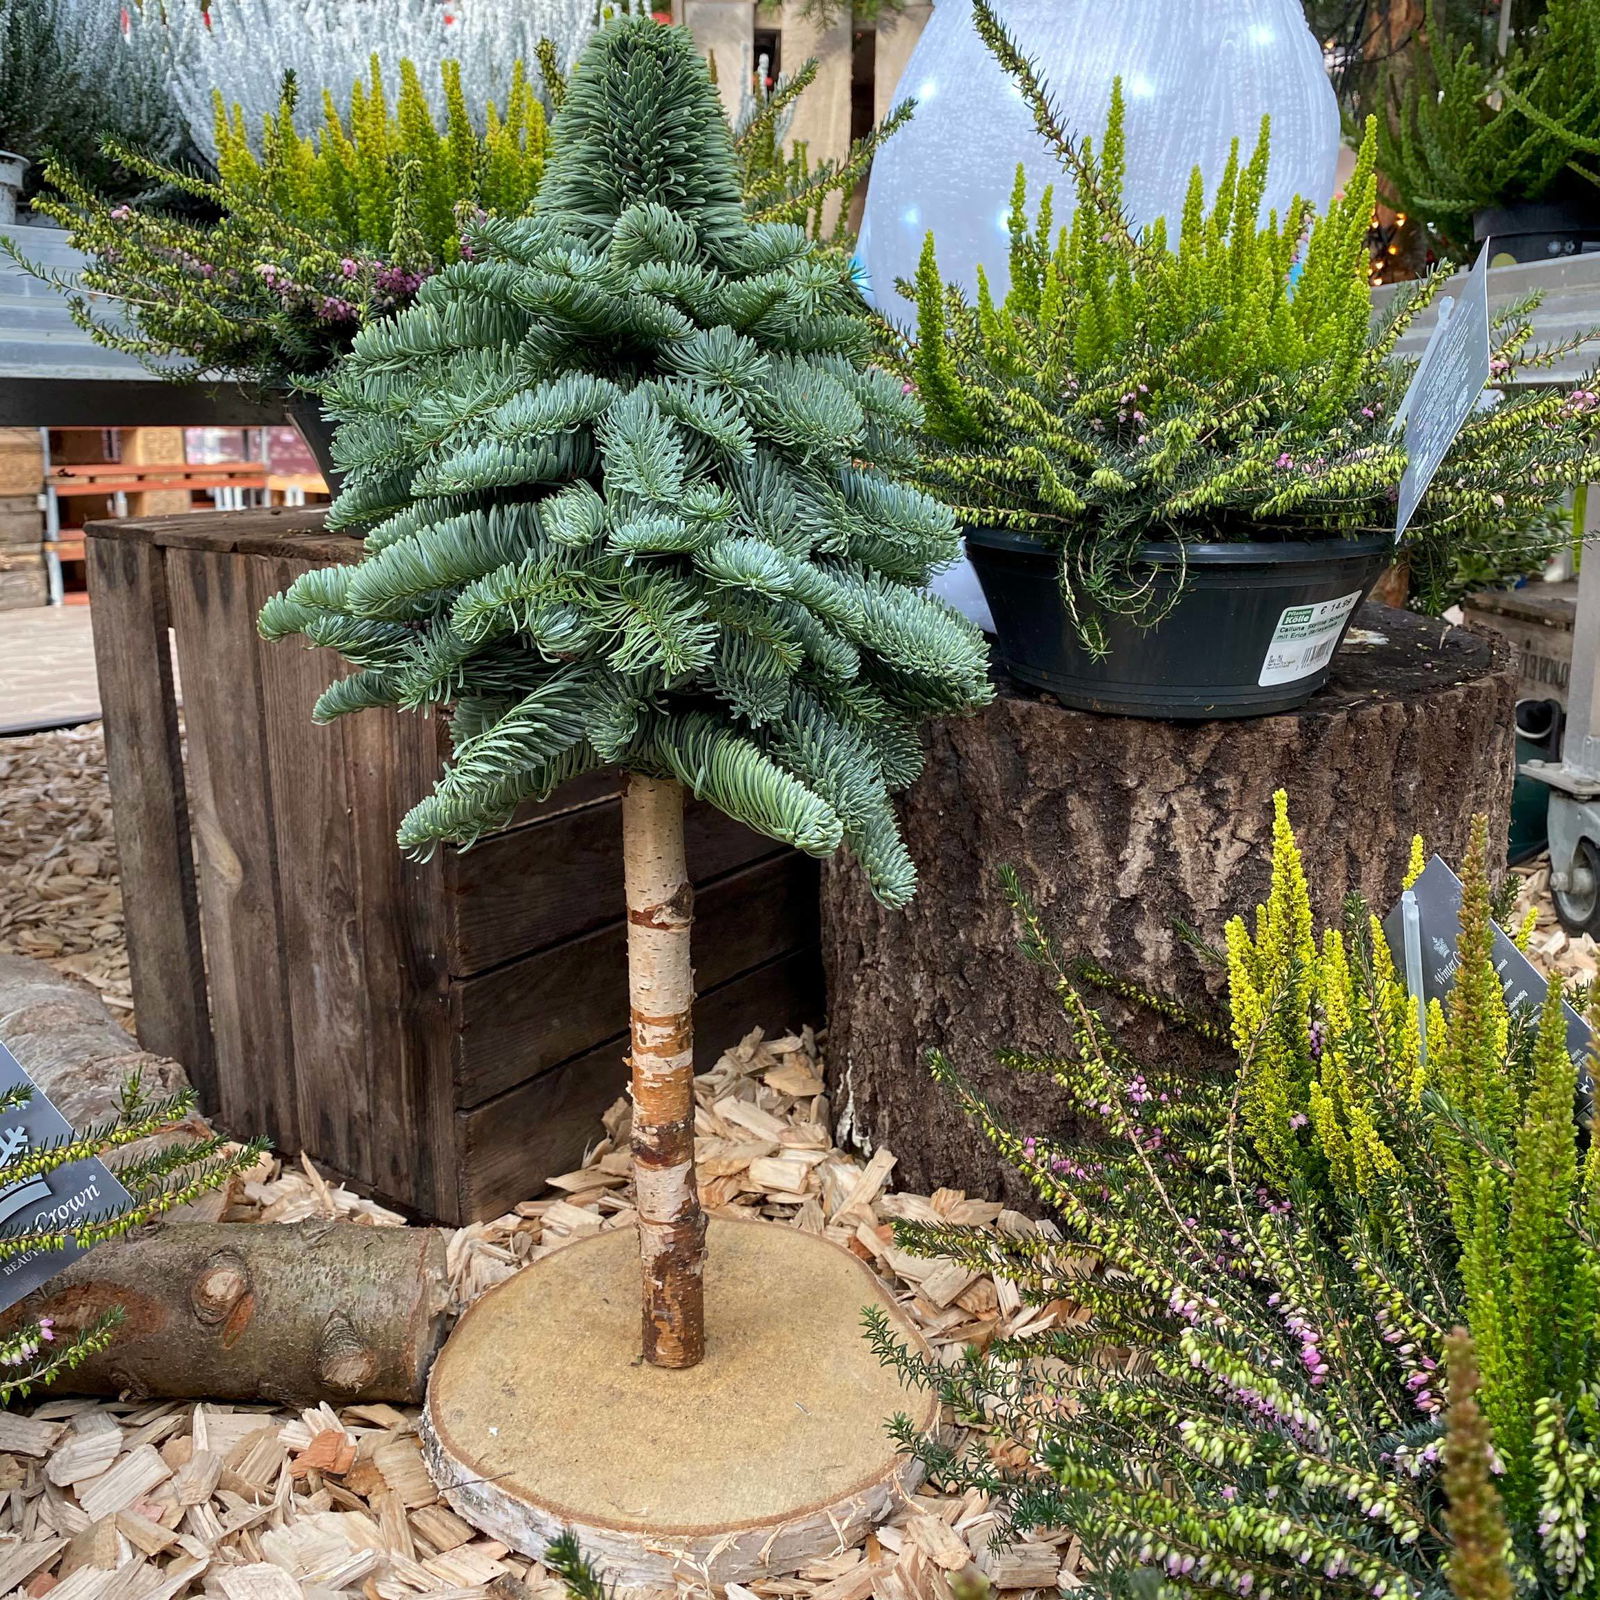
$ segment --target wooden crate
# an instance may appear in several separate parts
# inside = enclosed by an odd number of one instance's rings
[[[0,543],[0,611],[39,607],[47,604],[48,594],[45,563],[42,544],[36,540],[32,544]]]
[[[579,1159],[624,1080],[626,1007],[618,787],[610,774],[579,780],[466,853],[447,848],[423,865],[407,861],[394,844],[398,819],[433,783],[445,745],[441,721],[374,710],[319,729],[308,718],[315,695],[343,668],[333,653],[259,641],[254,619],[262,602],[308,568],[356,558],[356,540],[322,533],[320,511],[281,509],[92,523],[87,544],[95,635],[140,1043],[185,1062],[208,1108],[230,1132],[264,1132],[391,1202],[455,1223],[497,1214]],[[780,1028],[821,1020],[816,863],[694,803],[688,819],[690,864],[697,883],[698,1054],[707,1062],[755,1025]],[[182,683],[183,744],[168,653],[169,627]]]

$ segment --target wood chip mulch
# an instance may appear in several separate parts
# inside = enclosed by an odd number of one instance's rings
[[[36,958],[91,983],[119,1022],[131,1028],[133,1012],[103,742],[98,722],[76,728],[0,739],[0,952]]]
[[[1593,983],[1600,968],[1600,948],[1589,934],[1570,935],[1562,928],[1556,915],[1549,887],[1550,862],[1546,854],[1529,863],[1513,869],[1519,883],[1512,923],[1517,926],[1530,907],[1537,908],[1538,918],[1535,933],[1529,945],[1529,958],[1543,971],[1550,974],[1558,973],[1569,982]]]
[[[378,1405],[292,1410],[230,1404],[49,1399],[22,1412],[0,1412],[0,1597],[66,1600],[413,1600],[559,1600],[565,1591],[544,1569],[480,1535],[443,1505],[422,1468],[412,1409]],[[1053,1236],[1052,1225],[953,1189],[926,1196],[895,1192],[891,1151],[862,1158],[833,1146],[817,1041],[809,1034],[768,1040],[754,1033],[697,1080],[696,1149],[707,1207],[771,1219],[836,1239],[873,1267],[936,1351],[953,1361],[967,1344],[1049,1327],[1060,1308],[1026,1306],[1012,1284],[894,1250],[895,1217],[938,1218]],[[90,981],[123,1020],[131,1014],[101,741],[93,726],[0,742],[0,948],[38,957]],[[951,1580],[976,1566],[1011,1600],[1078,1587],[1082,1550],[1067,1531],[992,1550],[997,1518],[983,1495],[948,1496],[927,1485],[859,1543],[786,1577],[727,1587],[726,1600],[952,1600]],[[577,1236],[630,1224],[626,1101],[608,1111],[585,1163],[503,1217],[455,1231],[447,1248],[452,1283],[461,1306],[524,1265]],[[227,1218],[272,1223],[324,1216],[401,1227],[401,1217],[323,1178],[311,1163],[267,1159],[224,1199]],[[685,1585],[649,1600],[687,1600],[706,1591]]]

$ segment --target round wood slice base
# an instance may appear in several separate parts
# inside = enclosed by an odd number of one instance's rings
[[[715,1584],[781,1574],[848,1546],[922,1475],[919,1462],[897,1452],[884,1426],[898,1412],[926,1430],[936,1422],[936,1403],[877,1362],[864,1337],[860,1314],[868,1304],[883,1305],[904,1340],[920,1346],[919,1337],[861,1261],[829,1241],[783,1225],[711,1219],[706,1273],[707,1355],[686,1372],[655,1369],[641,1360],[639,1258],[633,1229],[596,1234],[550,1254],[481,1297],[464,1316],[433,1367],[422,1433],[429,1468],[456,1511],[489,1534],[533,1558],[566,1527],[609,1578],[625,1585],[660,1585],[681,1576]]]

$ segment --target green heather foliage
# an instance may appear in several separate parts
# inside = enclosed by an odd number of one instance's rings
[[[1459,252],[1471,248],[1475,209],[1568,198],[1591,209],[1600,201],[1591,185],[1600,184],[1600,4],[1595,0],[1547,0],[1540,13],[1529,18],[1513,13],[1518,25],[1508,55],[1499,57],[1493,25],[1453,23],[1435,0],[1430,0],[1425,40],[1391,64],[1392,89],[1399,103],[1395,122],[1382,129],[1382,171],[1401,209],[1423,221]]]
[[[364,329],[323,391],[347,480],[329,525],[369,530],[362,564],[310,573],[262,610],[261,631],[338,648],[360,671],[331,685],[315,710],[321,720],[370,706],[453,706],[454,763],[400,828],[406,848],[473,839],[573,775],[608,765],[678,780],[752,828],[822,857],[847,842],[885,902],[903,903],[915,881],[887,796],[919,770],[918,720],[978,703],[989,695],[982,636],[920,586],[958,550],[950,511],[892,476],[912,458],[919,410],[898,381],[866,365],[868,333],[842,265],[793,225],[745,220],[731,139],[704,65],[681,30],[621,19],[597,33],[574,75],[556,125],[556,145],[532,216],[469,228],[474,257],[430,278],[410,312]]]
[[[942,280],[931,235],[914,286],[918,339],[894,344],[890,359],[925,402],[928,442],[918,481],[953,506],[964,523],[1022,530],[1061,552],[1064,589],[1086,643],[1098,646],[1100,608],[1156,619],[1137,550],[1145,540],[1317,539],[1392,531],[1405,450],[1390,424],[1415,365],[1395,358],[1395,343],[1440,287],[1440,279],[1408,288],[1373,328],[1366,237],[1375,191],[1375,134],[1370,124],[1345,195],[1321,218],[1297,202],[1286,218],[1257,216],[1270,157],[1267,124],[1248,160],[1235,153],[1210,197],[1196,168],[1181,218],[1134,235],[1122,214],[1123,126],[1119,86],[1102,143],[1072,140],[1059,126],[1046,89],[980,0],[974,14],[992,49],[1035,108],[1036,121],[1075,181],[1071,224],[1058,230],[1049,189],[1031,214],[1021,176],[1011,198],[1010,282],[1002,298],[984,281],[974,302]],[[1458,547],[1498,550],[1508,522],[1523,527],[1594,468],[1596,429],[1590,384],[1574,391],[1522,389],[1467,421],[1407,531],[1412,567],[1429,595],[1449,588]],[[1530,348],[1529,300],[1498,318],[1494,370],[1509,384],[1556,353]]]
[[[214,181],[181,171],[127,145],[114,148],[128,170],[192,197],[216,213],[216,221],[194,221],[154,208],[111,204],[64,163],[51,163],[47,173],[58,195],[34,206],[71,230],[73,244],[91,258],[82,286],[125,301],[128,321],[108,317],[106,303],[68,292],[76,320],[102,343],[136,354],[175,378],[239,375],[273,388],[322,371],[347,348],[358,326],[409,304],[424,278],[460,256],[460,211],[518,214],[528,206],[542,175],[548,144],[543,107],[519,68],[507,107],[484,107],[485,134],[474,131],[452,62],[442,68],[442,111],[435,112],[411,63],[403,64],[400,91],[392,103],[374,55],[369,84],[357,84],[345,113],[325,96],[323,125],[310,138],[294,132],[295,84],[286,84],[279,113],[259,130],[259,154],[238,111],[216,107],[220,173]]]
[[[1200,1078],[1141,1067],[1121,1054],[1027,898],[1011,883],[1028,953],[1045,967],[1067,1021],[1059,1056],[1001,1055],[1066,1090],[1080,1134],[1058,1137],[1012,1131],[937,1057],[934,1069],[1056,1219],[1021,1237],[946,1225],[896,1224],[899,1246],[1006,1276],[1036,1305],[1065,1300],[1083,1311],[1063,1326],[968,1354],[951,1369],[899,1349],[880,1320],[872,1331],[880,1352],[967,1417],[1001,1425],[1028,1463],[1018,1470],[982,1448],[960,1456],[917,1440],[939,1482],[993,1493],[1016,1527],[1069,1526],[1086,1542],[1091,1595],[1409,1597],[1584,1596],[1600,1595],[1600,1232],[1600,1157],[1581,1151],[1558,985],[1538,1017],[1509,1011],[1494,967],[1483,826],[1480,820],[1466,867],[1459,973],[1447,1012],[1433,1007],[1426,1067],[1416,1044],[1416,1016],[1370,912],[1352,900],[1340,926],[1314,937],[1306,882],[1280,795],[1270,898],[1251,927],[1236,920],[1227,936],[1235,1069]],[[1442,1378],[1449,1333],[1469,1329],[1482,1379],[1452,1354],[1453,1424],[1446,1434]],[[1502,1555],[1515,1575],[1514,1588],[1494,1587]],[[1487,1480],[1481,1462],[1485,1428],[1493,1440]]]
[[[121,204],[86,178],[79,162],[53,161],[47,171],[55,193],[34,206],[71,230],[73,244],[91,257],[82,287],[126,303],[115,308],[58,279],[78,322],[103,344],[135,354],[169,379],[239,376],[269,390],[295,387],[319,376],[347,352],[358,329],[408,307],[427,277],[461,258],[465,224],[488,216],[517,217],[529,212],[550,152],[545,103],[558,109],[566,90],[555,44],[545,40],[538,63],[543,99],[516,62],[506,105],[467,106],[457,62],[444,60],[434,101],[411,62],[402,61],[399,91],[392,101],[375,54],[367,83],[356,82],[345,111],[322,91],[322,124],[310,137],[295,131],[300,87],[290,78],[276,114],[250,129],[240,108],[215,104],[218,171],[214,180],[195,176],[124,140],[108,146],[109,169],[142,188],[183,195],[209,222],[162,207]],[[843,247],[849,199],[880,143],[901,127],[913,109],[904,103],[837,161],[813,161],[803,147],[784,152],[780,136],[796,100],[816,78],[817,63],[807,62],[790,81],[758,103],[736,140],[746,213],[753,221],[801,224],[820,237],[826,212],[838,207],[829,244]],[[0,237],[0,246],[26,267],[25,250]]]
[[[1452,1548],[1446,1561],[1450,1591],[1455,1600],[1513,1600],[1515,1589],[1508,1558],[1509,1543],[1500,1495],[1494,1480],[1495,1453],[1478,1398],[1481,1380],[1471,1335],[1458,1326],[1445,1339],[1448,1400],[1444,1438],[1441,1445],[1441,1479],[1447,1501],[1444,1521]]]
[[[196,1106],[192,1090],[169,1096],[153,1096],[135,1073],[125,1081],[117,1115],[62,1140],[34,1143],[26,1154],[6,1163],[0,1173],[7,1186],[52,1173],[69,1164],[95,1157],[103,1158],[132,1198],[128,1209],[83,1217],[76,1225],[55,1232],[12,1227],[0,1232],[0,1263],[41,1250],[60,1250],[73,1243],[85,1249],[121,1236],[172,1209],[195,1200],[255,1164],[265,1147],[264,1140],[238,1146],[220,1135],[177,1139],[158,1149],[135,1152],[118,1162],[113,1154],[168,1131],[188,1119]],[[0,1339],[0,1405],[4,1405],[69,1372],[114,1341],[124,1313],[115,1307],[76,1328],[57,1328],[51,1319],[28,1321]],[[0,1093],[0,1116],[28,1105],[33,1091],[23,1086]]]

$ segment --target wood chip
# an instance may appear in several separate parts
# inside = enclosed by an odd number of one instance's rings
[[[417,1508],[408,1518],[411,1529],[437,1553],[442,1553],[468,1542],[477,1535],[474,1528],[441,1503]]]
[[[438,1499],[438,1493],[424,1466],[419,1445],[414,1438],[397,1438],[382,1445],[374,1452],[373,1461],[390,1489],[399,1494],[406,1507],[412,1509],[431,1504]]]
[[[219,1568],[215,1574],[215,1580],[226,1600],[302,1600],[300,1585],[281,1567],[271,1563],[252,1563],[235,1567]]]
[[[973,1562],[973,1553],[965,1542],[948,1523],[925,1514],[916,1514],[906,1524],[907,1535],[928,1557],[937,1567],[950,1572],[961,1571]]]
[[[996,1550],[985,1546],[976,1555],[977,1564],[998,1590],[1007,1590],[1055,1587],[1061,1558],[1056,1546],[1045,1544],[1017,1543]]]
[[[303,1477],[314,1471],[343,1476],[355,1463],[357,1443],[341,1429],[329,1429],[318,1433],[304,1450],[294,1458],[291,1469],[294,1476]]]
[[[62,1424],[33,1420],[9,1411],[0,1411],[0,1450],[42,1459],[48,1453],[63,1432]]]
[[[85,1513],[93,1520],[122,1510],[171,1476],[171,1470],[153,1446],[146,1445],[125,1456],[107,1471],[91,1482],[79,1495],[79,1503]]]
[[[174,1473],[171,1488],[179,1506],[187,1507],[205,1503],[216,1490],[224,1467],[223,1457],[214,1451],[207,1449],[193,1452],[188,1460]]]
[[[106,1471],[122,1451],[122,1432],[114,1423],[109,1429],[76,1433],[51,1455],[45,1470],[50,1482],[63,1487],[91,1479]]]
[[[62,1556],[56,1574],[58,1578],[64,1578],[80,1568],[87,1566],[103,1571],[113,1571],[129,1556],[130,1546],[118,1531],[113,1517],[108,1516],[91,1524],[73,1537]]]

